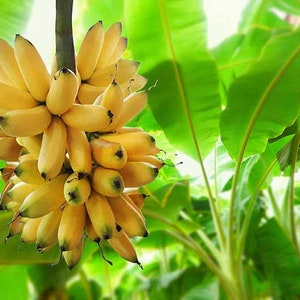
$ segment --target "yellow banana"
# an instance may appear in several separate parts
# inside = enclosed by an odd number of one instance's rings
[[[21,216],[16,216],[17,212],[13,217],[13,221],[9,223],[9,231],[5,239],[5,243],[11,237],[16,235],[22,232],[24,225],[24,223]]]
[[[145,222],[139,211],[133,206],[121,195],[117,197],[107,197],[110,206],[114,214],[117,224],[121,226],[122,230],[123,230],[129,235],[133,237],[136,236],[140,236],[145,237],[149,235],[147,231]]]
[[[61,174],[49,181],[39,186],[25,198],[19,210],[19,215],[24,217],[35,218],[41,217],[47,214],[52,211],[62,207],[66,202],[64,197],[63,190],[64,185],[65,181],[69,174]]]
[[[20,183],[17,183],[9,190],[7,194],[12,200],[17,202],[22,203],[27,196],[34,190],[37,188],[37,185],[23,182],[18,182]]]
[[[123,37],[120,37],[118,42],[115,48],[111,53],[111,54],[108,59],[106,63],[106,65],[110,65],[116,63],[120,58],[122,54],[126,48],[127,44],[127,38]]]
[[[103,23],[100,21],[90,27],[85,36],[80,46],[77,56],[77,64],[78,70],[81,76],[82,80],[87,80],[91,76],[95,69],[98,61],[104,37]]]
[[[66,128],[62,120],[57,116],[53,116],[50,124],[45,131],[43,135],[40,152],[38,160],[38,168],[41,175],[44,179],[51,179],[58,175],[62,168],[65,158],[67,143],[67,135]]]
[[[92,159],[90,145],[85,132],[78,129],[72,128],[67,126],[67,151],[71,168],[78,176],[79,179],[90,174],[92,167]]]
[[[84,204],[80,205],[72,206],[71,205],[67,205],[64,207],[58,231],[58,240],[61,251],[68,251],[75,248],[79,244],[81,239],[82,239],[86,216],[86,212]]]
[[[137,205],[136,204],[132,199],[133,198],[129,197],[127,193],[123,193],[122,195],[122,199],[123,197],[129,204],[129,205],[133,206],[140,215],[141,217],[144,221],[145,223],[145,218],[142,212],[140,207]]]
[[[122,144],[126,151],[128,156],[133,155],[138,155],[143,154],[154,155],[158,153],[160,149],[156,147],[156,143],[154,137],[147,133],[143,131],[133,131],[131,132],[119,133],[107,134],[101,135],[101,139],[102,138],[109,141],[116,142]]]
[[[9,111],[0,116],[0,122],[3,132],[8,135],[16,137],[33,136],[41,133],[45,131],[45,130],[49,125],[51,121],[51,114],[44,104],[33,108],[16,110]]]
[[[70,127],[78,129],[84,131],[88,132],[101,131],[105,130],[108,125],[112,122],[113,116],[109,110],[104,107],[97,105],[91,105],[87,104],[83,105],[74,103],[71,107],[66,113],[61,116],[64,122]]]
[[[130,121],[139,113],[144,109],[147,103],[148,97],[148,92],[146,91],[141,91],[143,92],[138,92],[130,94],[129,96],[125,98],[123,104],[118,121],[116,122],[116,126],[117,130],[122,127],[124,126]]]
[[[31,155],[36,159],[38,159],[41,147],[42,137],[44,135],[40,134],[38,135],[27,137],[19,137],[17,138],[17,142],[22,146],[26,148]]]
[[[80,205],[87,201],[88,197],[90,196],[91,190],[91,185],[89,180],[87,177],[79,178],[77,173],[74,172],[68,177],[64,185],[64,194],[65,198],[69,205]]]
[[[102,195],[94,191],[92,191],[91,195],[85,204],[86,210],[96,234],[99,238],[104,240],[109,239],[115,234],[116,230],[116,221],[112,210],[105,196]]]
[[[13,87],[1,82],[0,83],[0,107],[5,110],[9,111],[10,110],[31,108],[37,106],[38,102],[34,99],[28,91]]]
[[[5,40],[1,39],[0,40],[0,64],[10,81],[13,85],[14,86],[21,89],[27,90],[27,87],[20,70],[16,60],[13,47],[6,42]]]
[[[129,82],[122,85],[124,97],[126,97],[130,95],[132,93],[141,89],[146,85],[147,81],[147,79],[141,75],[139,74],[135,74]]]
[[[62,215],[62,211],[61,209],[57,209],[43,216],[37,230],[36,243],[36,247],[38,251],[41,251],[48,247],[52,246],[57,242],[58,238],[58,230]]]
[[[104,107],[111,111],[113,115],[113,119],[112,121],[106,129],[106,131],[113,131],[113,130],[118,122],[122,108],[123,102],[123,92],[121,88],[118,83],[114,80],[108,85],[103,94],[97,97],[94,103],[94,104],[103,106]]]
[[[37,218],[33,219],[30,218],[26,219],[25,224],[24,224],[21,236],[21,241],[24,243],[34,243],[36,240],[38,227],[41,221],[41,218]]]
[[[99,244],[101,240],[99,236],[96,232],[88,214],[88,211],[87,213],[85,223],[85,230],[87,234],[87,235],[91,240],[95,242],[99,245]]]
[[[7,184],[10,178],[14,175],[15,166],[13,163],[12,165],[8,164],[6,166],[0,169],[1,177],[5,184]]]
[[[1,65],[1,61],[0,64],[0,82],[13,87],[14,86],[13,84],[5,72],[2,66]]]
[[[124,188],[124,184],[123,179],[120,175],[118,171],[116,170],[104,168],[100,166],[98,166],[93,169],[91,179],[92,186],[94,190],[101,194],[105,196],[109,196],[114,197],[119,195],[123,192]]]
[[[74,248],[70,250],[62,252],[62,255],[67,265],[70,270],[74,268],[78,263],[80,260],[83,249],[84,242],[84,238],[83,235],[78,245]]]
[[[99,95],[103,93],[106,87],[106,86],[103,87],[99,86],[94,86],[83,82],[80,86],[78,92],[77,97],[80,103],[83,104],[93,104],[95,100]]]
[[[56,72],[52,78],[49,91],[46,98],[46,104],[48,108],[51,113],[56,115],[60,115],[64,113],[71,107],[75,100],[77,94],[78,88],[78,82],[77,77],[75,73],[69,69],[64,67]]]
[[[112,54],[116,48],[119,42],[122,30],[122,26],[120,22],[119,22],[112,25],[106,30],[104,34],[104,38],[101,50],[96,67],[96,69],[102,68],[106,66],[109,59]]]
[[[157,157],[153,155],[146,155],[140,154],[142,155],[132,155],[128,157],[128,161],[133,162],[133,161],[138,162],[145,162],[149,163],[154,166],[158,168],[159,169],[161,169],[165,164],[164,160]]]
[[[12,188],[15,184],[9,181],[8,180],[5,184],[3,189],[1,193],[0,204],[0,210],[6,210],[7,208],[7,204],[13,200],[8,196],[8,193]]]
[[[131,80],[136,74],[138,70],[140,63],[136,61],[130,60],[120,59],[117,63],[105,67],[95,71],[91,77],[87,81],[89,84],[97,86],[108,86],[111,81],[115,79],[118,84],[122,86],[124,85],[128,85]]]
[[[130,192],[126,194],[134,203],[139,209],[142,209],[143,205],[144,205],[145,199],[147,196],[147,195],[138,191],[134,191],[136,192]]]
[[[127,161],[127,155],[126,151],[122,145],[122,144],[116,142],[106,141],[105,139],[97,138],[90,141],[90,147],[93,159],[95,162],[103,167],[111,169],[120,169],[124,167]]]
[[[48,71],[40,55],[34,45],[26,39],[20,35],[16,35],[14,46],[14,51],[17,62],[24,79],[27,87],[33,97],[38,101],[45,102],[47,94],[49,90],[50,82],[50,76]]]
[[[124,168],[118,170],[124,181],[125,187],[140,187],[147,184],[152,182],[157,176],[159,172],[159,169],[148,163],[144,162],[127,162],[127,163]]]
[[[126,234],[126,233],[122,231],[122,232],[115,237],[112,238],[108,240],[109,245],[123,258],[128,261],[137,264],[142,268],[141,264],[138,260],[136,252],[130,240]]]
[[[18,161],[18,159],[20,152],[22,148],[16,141],[16,139],[12,137],[3,137],[1,138],[0,139],[0,159],[6,161]]]
[[[16,213],[18,210],[21,204],[21,203],[14,201],[9,201],[6,205],[6,210],[8,210],[8,211]]]
[[[21,181],[31,184],[37,184],[39,185],[44,183],[45,182],[38,169],[38,160],[34,159],[25,159],[20,162],[17,166],[14,171],[17,176],[17,177],[21,179]]]

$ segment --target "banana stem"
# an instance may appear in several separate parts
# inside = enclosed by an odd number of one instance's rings
[[[72,18],[73,0],[56,0],[56,21],[55,25],[56,41],[56,50],[57,70],[58,70],[64,67],[69,69],[76,73],[75,59],[74,44],[73,40],[72,23]]]

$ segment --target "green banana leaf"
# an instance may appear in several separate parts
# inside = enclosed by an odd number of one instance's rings
[[[269,138],[273,138],[281,134],[287,126],[292,125],[299,115],[300,109],[300,87],[299,83],[300,67],[300,48],[299,44],[300,32],[295,32],[290,34],[284,34],[275,38],[266,46],[260,59],[241,76],[234,81],[230,87],[228,93],[228,105],[221,115],[220,128],[222,140],[231,157],[235,159],[241,156],[248,156],[259,153],[262,153],[265,149]]]
[[[154,85],[149,96],[149,103],[155,118],[169,141],[174,147],[198,160],[205,156],[212,150],[219,135],[218,118],[221,110],[220,103],[218,75],[215,62],[206,49],[205,24],[204,13],[200,1],[192,0],[185,1],[157,0],[143,1],[131,0],[125,2],[125,21],[129,42],[129,49],[135,59],[141,61],[141,71],[149,80],[149,86]]]
[[[25,1],[19,0],[13,0],[9,1],[1,1],[0,20],[0,38],[1,38],[11,43],[13,42],[16,33],[21,33],[25,28],[30,15],[34,1],[32,0]]]

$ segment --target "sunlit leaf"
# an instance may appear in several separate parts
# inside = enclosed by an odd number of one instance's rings
[[[199,2],[194,0],[184,1],[157,0],[147,1],[136,1],[125,1],[125,22],[130,43],[129,47],[135,58],[141,61],[141,69],[152,85],[158,80],[156,87],[151,90],[149,103],[156,119],[172,145],[199,161],[199,147],[202,156],[206,156],[214,145],[219,134],[218,125],[218,118],[220,111],[220,103],[218,87],[218,76],[215,63],[205,47],[205,24],[203,11]]]
[[[299,99],[300,93],[300,87],[298,83],[298,77],[300,74],[300,47],[298,41],[300,35],[299,31],[294,33],[283,35],[276,38],[266,46],[265,50],[261,58],[245,73],[232,84],[228,92],[228,104],[226,108],[222,113],[220,126],[222,140],[232,158],[236,158],[240,155],[247,156],[262,152],[265,150],[268,139],[273,138],[281,134],[287,126],[292,125],[299,115],[300,105]]]
[[[0,20],[0,37],[11,43],[14,39],[16,33],[22,33],[28,21],[34,1],[32,0],[25,1],[19,0],[12,0],[8,1],[1,1]]]

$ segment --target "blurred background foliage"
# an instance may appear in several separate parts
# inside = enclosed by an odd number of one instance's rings
[[[148,78],[148,87],[152,87],[149,96],[149,105],[130,125],[144,128],[156,138],[166,164],[156,181],[142,188],[147,195],[144,211],[150,233],[148,238],[138,238],[133,241],[144,270],[124,261],[103,244],[103,251],[106,258],[113,262],[113,267],[107,263],[97,245],[87,240],[80,264],[70,271],[59,259],[60,254],[57,248],[45,254],[38,254],[34,245],[21,244],[17,236],[4,243],[11,214],[1,212],[0,243],[0,276],[1,298],[6,299],[149,299],[211,300],[216,299],[300,299],[300,268],[298,238],[291,234],[292,227],[298,227],[299,181],[295,176],[297,159],[292,160],[293,149],[298,149],[299,87],[300,64],[299,59],[300,35],[296,28],[300,12],[300,3],[295,0],[261,0],[249,1],[243,12],[237,31],[215,47],[208,47],[207,22],[203,4],[200,0],[114,0],[74,0],[74,41],[77,49],[87,29],[100,19],[106,29],[115,22],[123,22],[123,35],[128,37],[128,47],[124,56],[141,62],[140,73]],[[12,0],[1,2],[0,19],[0,37],[12,43],[16,33],[24,34],[37,2],[31,1]],[[39,36],[44,40],[51,42],[54,35],[54,26],[52,36]],[[51,52],[49,56],[53,55],[54,43]]]

